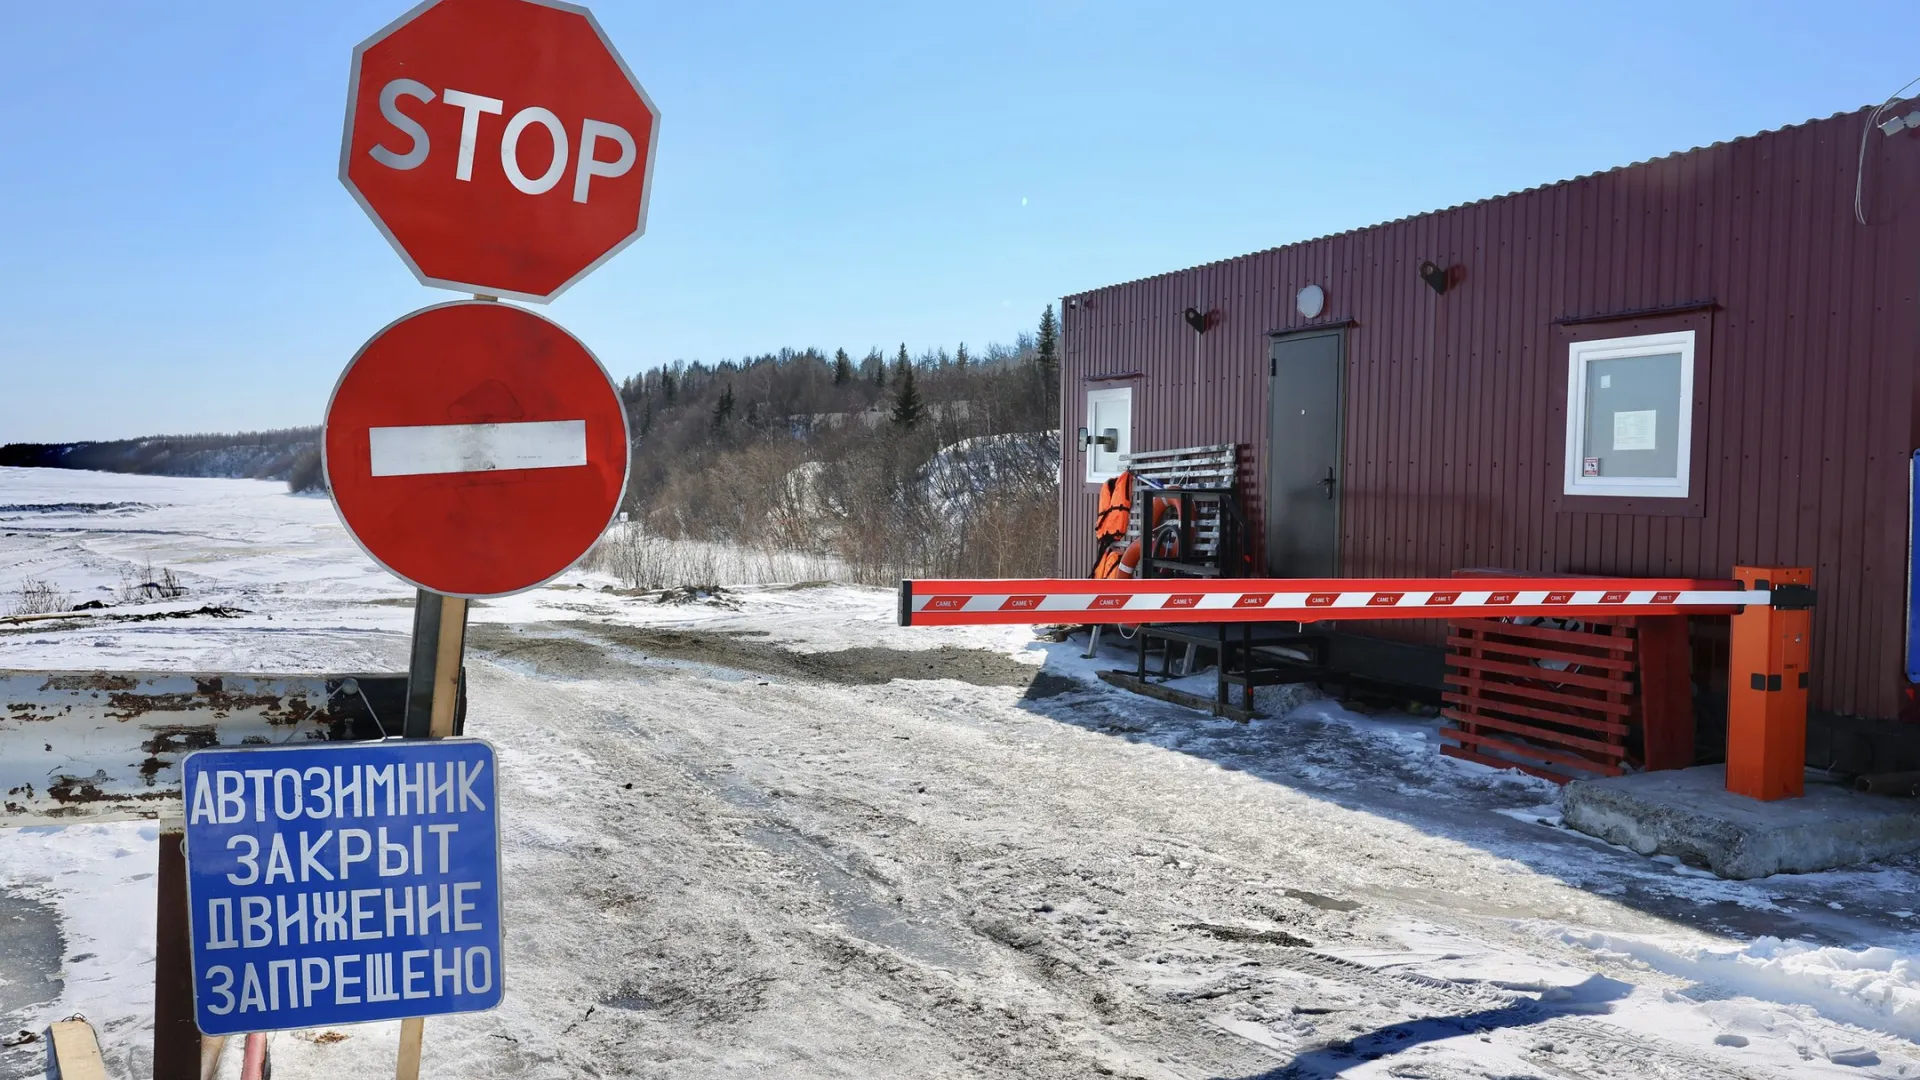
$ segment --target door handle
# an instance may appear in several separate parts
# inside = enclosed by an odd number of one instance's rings
[[[1328,465],[1326,477],[1315,483],[1325,486],[1327,499],[1331,500],[1333,497],[1334,488],[1336,481],[1334,474],[1334,468]]]

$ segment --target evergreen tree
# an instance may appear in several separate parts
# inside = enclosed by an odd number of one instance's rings
[[[872,371],[872,380],[876,389],[884,390],[887,383],[887,366],[886,362],[877,349],[871,351],[868,358]]]
[[[958,345],[954,358],[954,365],[957,371],[963,372],[967,369],[970,359],[964,341]]]
[[[676,381],[672,372],[662,368],[661,377],[661,388],[665,403],[669,407],[674,406],[676,399]]]
[[[1035,362],[1041,386],[1042,401],[1045,413],[1050,416],[1058,413],[1059,369],[1057,335],[1058,329],[1052,305],[1048,304],[1044,311],[1039,326]]]
[[[904,342],[900,345],[895,362],[895,377],[905,377],[911,370],[911,360]]]
[[[1057,371],[1058,364],[1057,345],[1057,325],[1052,305],[1048,304],[1044,311],[1039,326],[1036,359],[1046,377],[1051,380]]]
[[[834,365],[833,384],[837,386],[845,385],[852,378],[852,366],[849,358],[844,349],[838,349],[835,354]]]
[[[898,427],[909,429],[915,426],[924,414],[924,405],[916,389],[912,366],[907,365],[902,368],[895,392],[895,402],[892,412],[892,422]],[[904,362],[904,346],[902,356]]]
[[[729,381],[717,402],[713,411],[713,426],[716,431],[722,429],[730,418],[734,410],[735,400],[732,385]]]

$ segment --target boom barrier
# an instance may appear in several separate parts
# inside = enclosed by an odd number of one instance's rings
[[[1230,578],[902,580],[897,617],[902,626],[1294,622],[1302,624],[1342,620],[1467,619],[1524,616],[1625,617],[1731,615],[1726,774],[1728,790],[1766,801],[1802,795],[1811,650],[1812,571],[1807,567],[1733,567],[1733,580],[1484,575],[1443,578],[1323,579]]]
[[[1316,622],[1337,620],[1446,619],[1516,616],[1632,616],[1734,614],[1748,606],[1775,606],[1798,603],[1790,589],[1744,588],[1740,581],[1583,577],[1478,577],[1358,579],[1056,579],[902,580],[898,616],[902,626],[1068,623],[1091,624],[1266,622]]]

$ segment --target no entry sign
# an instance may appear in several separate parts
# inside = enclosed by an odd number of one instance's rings
[[[552,322],[512,304],[470,300],[428,307],[404,317],[377,333],[348,364],[329,403],[323,435],[324,466],[333,499],[345,526],[372,559],[411,584],[440,594],[473,598],[503,595],[535,587],[564,571],[585,553],[611,523],[624,490],[629,452],[624,412],[610,378],[587,348]]]
[[[343,181],[424,284],[539,302],[550,300],[644,232],[659,113],[586,8],[553,0],[427,0],[363,43],[354,52],[339,173]]]
[[[483,1010],[499,1004],[503,984],[495,759],[491,746],[474,740],[394,741],[368,745],[200,751],[185,757],[186,845],[196,1021],[204,1034],[221,1035]]]

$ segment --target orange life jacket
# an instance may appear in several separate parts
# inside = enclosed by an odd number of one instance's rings
[[[1101,484],[1095,527],[1095,540],[1100,552],[1092,572],[1093,578],[1133,577],[1142,551],[1141,543],[1137,540],[1128,545],[1126,538],[1131,522],[1132,488],[1130,472],[1123,472]],[[1179,558],[1181,554],[1181,525],[1178,498],[1157,497],[1150,500],[1150,522],[1148,529],[1153,537],[1154,553],[1157,558]]]
[[[1130,471],[1124,471],[1102,483],[1100,491],[1094,531],[1096,544],[1105,545],[1127,536],[1132,506],[1132,488]]]

